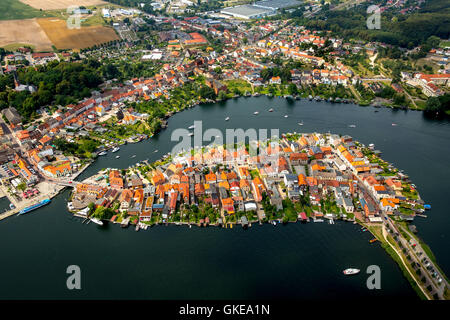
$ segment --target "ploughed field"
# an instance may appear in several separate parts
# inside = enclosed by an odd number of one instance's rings
[[[0,47],[10,46],[15,44],[28,45],[32,46],[36,52],[43,51],[52,51],[52,44],[58,49],[81,49],[119,39],[119,38],[113,29],[108,27],[98,26],[81,27],[80,29],[69,29],[65,20],[54,18],[42,18],[38,19],[8,20],[0,21]]]
[[[108,27],[98,26],[81,27],[80,29],[69,29],[67,26],[67,22],[63,20],[52,18],[47,18],[43,19],[38,19],[39,24],[55,47],[59,49],[81,49],[89,47],[114,40],[118,40],[119,38],[113,29]]]
[[[0,48],[12,44],[19,43],[33,46],[36,51],[52,51],[52,43],[36,19],[25,19],[23,20],[8,20],[0,21]]]

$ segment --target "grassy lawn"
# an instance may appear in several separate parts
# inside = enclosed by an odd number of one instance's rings
[[[224,82],[228,89],[229,95],[232,96],[239,90],[240,94],[244,94],[246,92],[252,92],[252,90],[251,86],[247,81],[243,80],[231,80],[227,81],[224,81]]]
[[[14,51],[21,47],[28,47],[34,50],[35,48],[35,46],[29,44],[17,43],[13,43],[15,44],[10,44],[2,47],[5,48],[3,49],[10,51]]]
[[[441,41],[440,46],[441,47],[445,48],[446,47],[450,47],[450,41],[446,40],[448,41]]]
[[[2,10],[0,10],[0,20],[28,19],[40,17],[47,17],[52,16],[51,14],[46,12],[35,9],[23,3],[18,0],[2,0],[1,3]]]

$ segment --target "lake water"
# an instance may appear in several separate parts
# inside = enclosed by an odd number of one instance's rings
[[[213,299],[286,298],[311,299],[418,299],[396,264],[377,243],[370,244],[371,235],[360,231],[360,226],[338,221],[334,226],[326,223],[292,224],[285,226],[255,225],[245,231],[238,227],[232,229],[161,226],[135,232],[133,228],[123,229],[116,225],[101,227],[94,224],[82,224],[80,219],[72,217],[66,210],[66,201],[70,193],[66,190],[45,207],[23,216],[15,216],[0,222],[0,241],[3,245],[0,266],[0,298],[21,299]],[[279,98],[258,97],[233,100],[218,104],[204,105],[176,114],[169,121],[169,128],[145,142],[122,146],[120,151],[100,158],[80,176],[80,180],[106,167],[124,168],[144,159],[155,160],[171,150],[177,141],[171,142],[171,131],[177,128],[187,128],[196,120],[203,120],[203,129],[249,128],[278,129],[282,132],[327,132],[350,135],[365,144],[373,143],[383,152],[382,157],[410,175],[425,202],[433,205],[427,219],[416,218],[419,234],[432,249],[445,273],[450,274],[450,259],[447,248],[450,244],[447,185],[450,180],[450,124],[445,121],[431,121],[424,118],[420,112],[404,111],[300,100],[292,102]],[[66,289],[66,267],[73,264],[80,266],[82,275],[82,291]],[[382,273],[381,290],[367,290],[365,269],[370,265],[379,265]],[[341,272],[348,267],[357,267],[363,271],[355,277],[344,277]],[[355,124],[356,128],[349,128],[348,124]],[[253,111],[260,111],[255,117]]]

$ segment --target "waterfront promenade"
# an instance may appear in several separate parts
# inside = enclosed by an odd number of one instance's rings
[[[9,194],[7,189],[0,183],[0,191],[5,195],[6,195],[10,202],[14,205],[14,209],[11,209],[0,214],[0,221],[7,218],[12,216],[18,213],[22,210],[27,207],[35,204],[45,199],[51,199],[56,196],[66,187],[75,187],[78,182],[73,181],[88,168],[91,163],[87,163],[84,167],[69,177],[65,177],[64,179],[56,179],[45,177],[43,181],[39,182],[36,187],[40,192],[38,196],[28,199],[24,199],[18,202],[14,197]]]

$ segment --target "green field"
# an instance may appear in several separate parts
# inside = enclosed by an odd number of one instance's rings
[[[444,41],[446,40],[442,41],[441,40],[440,46],[444,48],[446,47],[450,47],[450,41]]]
[[[1,0],[0,20],[6,20],[27,19],[41,17],[47,17],[51,16],[50,14],[33,8],[23,3],[18,0]]]
[[[21,43],[17,43],[13,44],[10,44],[2,47],[6,50],[10,51],[14,51],[18,49],[19,48],[24,47],[28,47],[34,50],[35,48],[35,46],[29,44]]]

